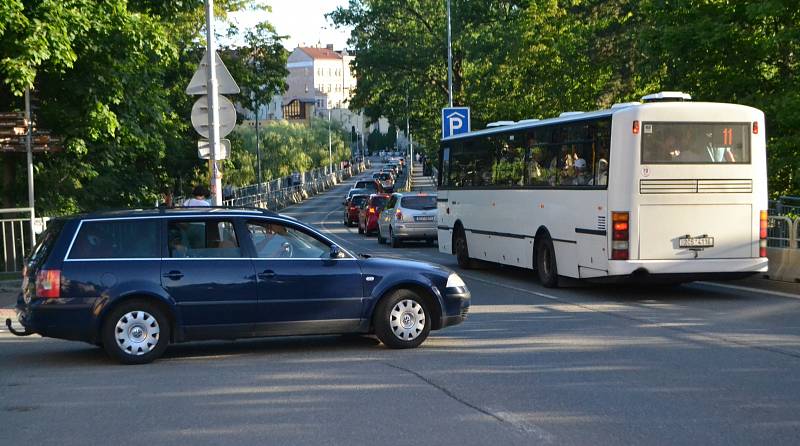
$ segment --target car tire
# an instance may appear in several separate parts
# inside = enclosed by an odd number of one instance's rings
[[[456,234],[454,238],[454,249],[458,265],[464,269],[469,269],[474,268],[474,261],[469,257],[469,253],[467,241],[464,231],[461,228]]]
[[[105,317],[102,329],[102,337],[103,347],[110,356],[123,364],[143,364],[151,362],[161,356],[167,347],[170,337],[170,324],[165,314],[157,306],[143,300],[133,300],[123,303],[115,308]]]
[[[358,228],[358,233],[360,234],[364,234],[364,232],[361,226],[360,222],[359,221]]]
[[[388,239],[390,244],[392,248],[399,248],[401,244],[400,240],[394,236],[391,226],[389,228],[389,235]]]
[[[432,321],[430,319],[431,313],[423,299],[411,290],[402,289],[393,292],[378,303],[373,314],[373,323],[375,334],[382,343],[389,348],[397,349],[414,348],[420,345],[429,335]]]
[[[557,265],[553,243],[549,236],[544,235],[541,239],[536,242],[536,247],[535,260],[536,270],[540,283],[544,286],[550,288],[554,288],[558,287],[558,276]]]

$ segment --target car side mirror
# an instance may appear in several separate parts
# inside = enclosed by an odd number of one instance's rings
[[[330,246],[330,258],[338,258],[341,256],[341,252],[339,247],[337,247],[339,246],[334,244]]]
[[[343,201],[342,204],[343,205],[347,206],[345,205],[347,205],[347,201]]]

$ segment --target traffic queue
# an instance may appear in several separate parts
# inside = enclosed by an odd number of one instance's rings
[[[420,241],[432,246],[437,239],[436,218],[437,208],[436,195],[423,192],[404,192],[401,185],[407,174],[405,159],[401,157],[385,157],[383,166],[372,175],[372,179],[357,181],[349,191],[343,202],[343,222],[346,227],[357,226],[358,233],[368,237],[375,235],[379,244],[387,244],[394,248],[400,247],[404,241]]]

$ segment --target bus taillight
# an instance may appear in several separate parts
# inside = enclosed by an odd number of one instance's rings
[[[768,212],[763,209],[760,213],[760,229],[759,236],[760,234],[759,245],[759,257],[767,257],[767,239],[768,217]]]
[[[639,121],[638,120],[634,120],[633,122],[632,129],[632,133],[634,134],[638,134],[640,129]]]
[[[612,243],[611,260],[628,260],[629,256],[629,212],[612,212]]]
[[[754,121],[752,125],[752,130],[753,134],[758,134],[759,130],[758,122],[756,121]]]

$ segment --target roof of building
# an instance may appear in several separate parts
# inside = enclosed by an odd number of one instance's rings
[[[307,54],[314,59],[332,59],[339,60],[343,57],[338,53],[330,49],[325,48],[307,47],[297,47],[301,50]]]

